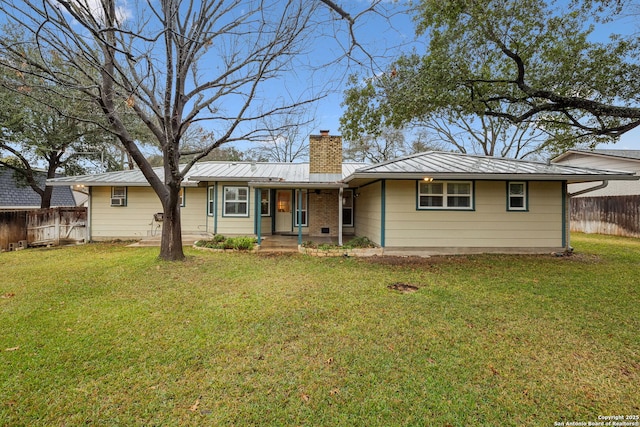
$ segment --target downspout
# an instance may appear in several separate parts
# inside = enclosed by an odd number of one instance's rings
[[[261,224],[262,220],[261,213],[261,193],[262,189],[258,187],[255,190],[256,195],[255,196],[256,201],[255,204],[256,227],[257,240],[257,244],[260,245],[261,243]]]
[[[86,242],[88,243],[90,242],[92,238],[91,232],[92,226],[91,228],[92,220],[92,208],[91,210],[92,202],[92,187],[89,187],[88,189],[87,214],[86,236]]]
[[[298,225],[298,245],[302,245],[302,220],[301,222],[302,215],[301,217],[302,209],[302,193],[303,193],[302,189],[298,189],[298,199],[296,213]],[[295,196],[295,191],[294,194]]]
[[[339,200],[338,221],[338,245],[341,246],[343,245],[343,220],[342,216],[343,206],[343,189],[341,186],[339,189]]]
[[[217,235],[218,217],[218,182],[214,182],[214,207],[213,205],[214,210],[214,214],[213,218],[214,224],[214,235]]]
[[[570,228],[569,224],[570,218],[570,210],[569,195],[567,190],[568,186],[566,181],[563,181],[562,184],[562,242],[562,246],[566,252],[570,252]]]
[[[602,183],[596,186],[581,190],[574,193],[570,193],[566,192],[569,197],[573,197],[581,195],[587,193],[605,188],[608,186],[609,182],[608,180],[603,180]]]
[[[381,182],[381,227],[380,247],[384,248],[386,243],[385,241],[386,211],[386,180],[383,179]]]

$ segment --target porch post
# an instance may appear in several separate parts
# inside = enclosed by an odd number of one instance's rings
[[[261,188],[255,188],[256,196],[255,210],[256,220],[256,224],[257,244],[260,245],[261,243],[261,221],[262,223],[261,214]]]
[[[218,210],[218,181],[214,182],[214,201],[213,205],[214,213],[213,211],[214,223],[214,235],[218,234],[217,233],[218,217],[217,208]]]
[[[298,221],[297,219],[298,225],[298,245],[302,245],[302,227],[301,220],[302,214],[301,216],[302,208],[302,189],[299,189],[298,192],[297,211],[296,214]]]
[[[343,245],[343,220],[342,216],[343,206],[343,189],[341,186],[339,189],[339,199],[338,220],[338,245],[341,246]]]

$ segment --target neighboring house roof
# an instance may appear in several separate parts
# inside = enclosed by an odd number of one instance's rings
[[[519,160],[434,151],[431,151],[404,157],[373,165],[368,165],[361,163],[342,163],[342,182],[359,184],[382,178],[409,179],[421,179],[427,176],[436,179],[555,180],[564,180],[571,182],[624,179],[635,179],[632,173],[610,171]],[[308,163],[203,162],[195,165],[189,172],[183,186],[197,185],[198,181],[236,181],[249,182],[255,186],[272,186],[301,184],[311,187],[315,185],[325,185],[342,186],[339,182],[318,182],[310,180]],[[147,181],[139,170],[92,175],[58,178],[49,181],[51,185],[61,185],[80,184],[90,186],[108,185],[137,186],[148,186]],[[161,179],[164,173],[162,168],[154,168]]]
[[[613,157],[631,160],[640,160],[640,150],[609,149],[600,149],[590,150],[576,149],[572,149],[567,151],[552,159],[552,162],[559,162],[569,156],[576,154],[580,154],[596,156],[602,156]]]
[[[24,186],[17,183],[14,176],[14,171],[5,167],[0,167],[0,209],[33,208],[39,208],[41,205],[41,197],[29,186]],[[52,194],[51,207],[64,206],[77,206],[71,188],[67,185],[54,188]],[[44,188],[46,177],[44,173],[36,173],[35,178],[40,186]]]
[[[536,180],[565,180],[569,182],[580,182],[607,179],[634,179],[631,173],[618,172],[587,168],[557,165],[539,162],[446,152],[430,151],[400,158],[358,169],[349,180],[358,180],[362,181],[383,178],[418,179],[426,177],[436,179],[459,179]]]

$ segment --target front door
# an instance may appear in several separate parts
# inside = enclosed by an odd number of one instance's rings
[[[276,192],[275,233],[287,233],[292,231],[292,190],[277,190]]]

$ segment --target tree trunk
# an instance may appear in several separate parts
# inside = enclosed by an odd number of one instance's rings
[[[49,186],[45,186],[44,190],[41,195],[41,204],[40,208],[50,208],[51,206],[51,202],[53,190],[53,187]]]
[[[182,244],[181,217],[180,212],[180,207],[178,201],[179,185],[176,189],[169,187],[169,195],[166,200],[163,200],[163,222],[161,240],[161,248],[159,257],[163,260],[168,261],[181,261],[185,259]]]

